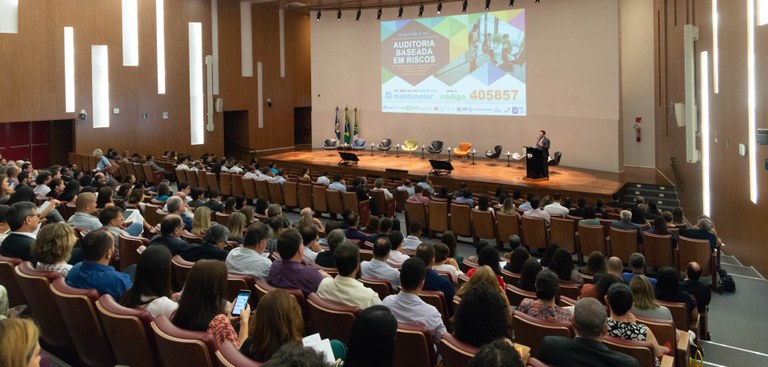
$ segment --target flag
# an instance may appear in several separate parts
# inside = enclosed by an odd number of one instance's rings
[[[339,117],[339,108],[337,105],[336,109],[335,126],[335,134],[337,138],[337,140],[340,140],[341,138],[340,124]]]
[[[349,145],[350,141],[350,122],[348,112],[348,107],[345,107],[345,113],[344,134],[344,143]]]
[[[354,126],[353,135],[357,137],[359,133],[358,119],[357,114],[358,110],[356,106],[354,109]]]

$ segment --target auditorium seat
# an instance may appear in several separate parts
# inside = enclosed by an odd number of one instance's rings
[[[288,181],[283,184],[283,196],[284,204],[288,210],[299,207],[298,198],[298,183],[295,181]]]
[[[427,211],[429,226],[429,234],[430,238],[434,238],[436,234],[445,232],[449,230],[448,213],[448,205],[446,201],[430,200]]]
[[[390,281],[389,280],[373,278],[361,276],[359,280],[363,283],[364,286],[373,290],[376,292],[381,300],[394,293],[394,291]]]
[[[594,251],[599,251],[604,254],[608,254],[604,229],[602,225],[592,225],[578,224],[579,232],[579,253],[580,257],[585,259]]]
[[[405,210],[406,228],[410,228],[413,223],[417,223],[421,225],[423,231],[429,231],[429,224],[427,214],[426,206],[419,202],[413,202],[407,201],[405,204]]]
[[[549,232],[547,229],[545,220],[542,218],[532,218],[522,217],[522,240],[530,249],[543,249],[547,247],[549,243]]]
[[[512,235],[516,235],[520,236],[520,222],[518,217],[514,214],[508,214],[497,212],[496,215],[496,221],[497,231],[499,239],[503,244],[509,241]]]
[[[262,180],[256,179],[254,182],[256,193],[256,197],[260,199],[262,199],[268,202],[270,201],[270,195],[267,181],[266,180]]]
[[[232,187],[231,182],[233,175],[236,179],[239,176],[228,173],[221,172],[219,176],[219,189],[224,197],[232,195]]]
[[[432,154],[434,154],[435,159],[437,159],[437,157],[441,152],[442,154],[444,144],[442,141],[436,140],[431,142],[430,146],[427,147],[427,151]]]
[[[76,359],[75,349],[50,288],[50,282],[61,277],[58,272],[41,272],[36,270],[30,262],[22,262],[15,269],[16,280],[21,291],[26,298],[30,313],[40,329],[40,343],[43,348],[70,362]]]
[[[252,293],[254,293],[255,276],[247,274],[228,273],[227,284],[227,300],[234,302],[239,293],[240,290],[247,290]],[[255,311],[256,301],[255,295],[252,295],[248,300],[252,311]]]
[[[408,152],[410,157],[412,154],[412,152],[416,151],[418,148],[418,142],[412,139],[407,139],[401,147],[404,152]]]
[[[116,362],[121,365],[130,366],[160,366],[153,333],[150,325],[153,319],[150,313],[144,310],[133,309],[124,307],[117,303],[108,293],[100,297],[96,304],[98,315],[111,346]]]
[[[561,218],[552,216],[550,220],[550,229],[551,243],[557,244],[562,248],[568,250],[571,254],[576,253],[576,239],[577,223],[574,219],[566,218]]]
[[[436,365],[437,361],[437,357],[434,346],[433,338],[430,332],[424,325],[408,323],[398,323],[395,341],[393,363],[393,367],[431,367]]]
[[[580,297],[581,289],[580,291],[581,285],[578,283],[560,280],[559,294],[573,299],[578,299],[579,295]]]
[[[496,165],[495,161],[499,158],[502,152],[503,146],[501,145],[497,145],[492,149],[488,150],[485,154],[485,156],[493,161],[491,165]]]
[[[445,333],[442,338],[438,347],[444,367],[464,367],[468,366],[474,355],[481,349],[461,341],[450,333]]]
[[[129,266],[137,263],[140,257],[138,250],[141,246],[149,246],[149,239],[142,237],[135,237],[119,233],[118,247],[120,255],[119,264],[119,271],[124,271]]]
[[[636,359],[639,363],[641,367],[655,367],[656,365],[652,344],[647,341],[628,340],[611,336],[605,335],[603,341],[609,349],[626,354]],[[673,366],[674,360],[671,356],[663,355],[661,367],[669,367]]]
[[[425,302],[435,307],[442,315],[444,324],[448,326],[448,321],[450,317],[448,309],[447,301],[442,291],[438,291],[420,290],[418,293],[419,297]]]
[[[217,179],[217,178],[215,173],[207,172],[206,175],[206,179],[207,185],[209,190],[217,190],[221,192]],[[221,195],[224,195],[223,191]]]
[[[395,214],[396,203],[394,198],[390,199],[386,199],[384,192],[380,190],[371,190],[370,193],[374,203],[376,207],[375,209],[379,216],[392,218]]]
[[[335,215],[341,214],[343,210],[343,203],[340,191],[330,189],[326,189],[326,194],[328,205],[328,212]]]
[[[231,178],[231,195],[237,198],[241,198],[244,197],[243,179],[242,176],[236,175],[232,175]]]
[[[717,273],[712,270],[717,268],[716,259],[716,255],[717,251],[712,251],[711,246],[708,240],[692,239],[681,235],[678,240],[678,259],[677,270],[685,273],[688,263],[694,261],[700,264],[702,276],[712,276],[712,289],[717,290]]]
[[[155,341],[157,348],[159,358],[163,366],[180,366],[213,367],[219,364],[214,360],[217,347],[216,340],[212,334],[205,332],[187,330],[176,327],[166,316],[162,315],[154,319],[151,325],[155,335]]]
[[[311,189],[312,191],[312,207],[314,211],[320,214],[328,212],[327,189],[325,186],[319,185],[313,185]]]
[[[470,261],[468,259],[464,259],[460,265],[459,263],[460,270],[466,274],[469,270],[469,269],[478,267],[478,264]]]
[[[391,148],[392,143],[391,139],[387,138],[388,139],[382,139],[380,143],[377,145],[377,149],[385,152],[385,155]]]
[[[516,285],[507,283],[505,290],[506,294],[511,306],[518,307],[524,299],[529,298],[535,300],[537,298],[535,292],[526,291],[517,287]]]
[[[311,319],[320,334],[322,338],[336,339],[349,346],[349,339],[354,322],[357,316],[361,310],[359,308],[321,299],[316,293],[310,293],[307,299],[307,303]]]
[[[353,150],[365,150],[367,146],[366,143],[366,139],[360,138],[355,138],[350,146]]]
[[[489,211],[483,211],[472,209],[471,212],[471,220],[473,237],[476,244],[481,239],[491,239],[495,240],[497,249],[503,249],[503,244],[499,239],[497,235],[494,214]]]
[[[258,367],[262,366],[262,363],[252,360],[240,352],[236,346],[229,341],[225,341],[218,346],[218,350],[216,350],[215,355],[221,367]]]
[[[100,294],[94,289],[77,289],[66,284],[64,278],[57,278],[51,282],[50,287],[55,301],[59,309],[68,333],[72,340],[81,365],[97,367],[114,365],[115,361],[106,335],[96,312],[95,303]]]
[[[468,155],[472,146],[472,144],[468,142],[461,142],[458,147],[454,148],[454,156],[457,157],[462,157],[466,158]]]
[[[457,236],[472,237],[471,224],[471,208],[466,204],[460,204],[452,203],[450,206],[451,228],[455,235]]]
[[[202,244],[203,242],[203,236],[195,235],[185,230],[182,233],[181,238],[185,241],[190,244]]]
[[[689,331],[681,331],[681,335],[686,336],[678,338],[678,332],[672,320],[663,320],[637,317],[637,322],[646,325],[651,330],[659,345],[663,345],[672,346],[672,350],[674,354],[675,359],[678,366],[686,366],[690,356],[689,345]]]
[[[246,199],[250,201],[257,199],[255,184],[255,179],[241,177],[240,179],[242,184],[243,192]]]
[[[505,269],[502,268],[501,271],[503,279],[506,284],[517,284],[522,274],[518,273],[514,273]]]
[[[268,201],[272,204],[277,204],[282,206],[284,204],[284,200],[283,185],[277,182],[266,182],[267,184],[269,198]],[[258,191],[258,185],[257,187],[257,193]]]
[[[171,261],[172,273],[172,279],[173,289],[176,291],[180,291],[183,287],[186,280],[188,274],[195,262],[190,262],[184,259],[179,255],[173,256]]]
[[[663,267],[674,267],[677,263],[675,259],[676,252],[673,246],[671,235],[658,235],[643,231],[642,236],[643,234],[643,253],[645,257],[647,270],[652,268],[657,271]]]
[[[394,196],[396,203],[396,211],[401,212],[405,211],[405,205],[409,196],[407,190],[398,189],[394,191]]]
[[[610,230],[610,237],[608,242],[609,246],[609,256],[615,256],[620,258],[624,263],[628,262],[629,258],[632,253],[640,252],[636,230],[631,230],[615,228],[611,227]]]
[[[22,259],[0,256],[0,284],[4,285],[8,293],[9,307],[13,307],[27,303],[24,295],[19,287],[15,277],[15,267],[22,263]]]
[[[536,355],[539,346],[545,336],[562,336],[570,339],[573,338],[574,334],[571,328],[571,323],[567,322],[551,320],[545,320],[537,317],[531,316],[519,311],[514,311],[512,321],[515,332],[515,342],[523,344],[531,347],[531,354]]]
[[[312,208],[312,183],[305,183],[299,182],[297,190],[297,207],[301,209],[306,207]]]

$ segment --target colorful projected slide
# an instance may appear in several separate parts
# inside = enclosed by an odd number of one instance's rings
[[[381,22],[382,112],[438,114],[512,116],[526,116],[526,87],[525,14],[523,8],[493,12]]]

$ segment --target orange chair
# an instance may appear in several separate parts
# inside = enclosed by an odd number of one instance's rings
[[[472,147],[472,144],[467,142],[461,142],[457,148],[454,148],[454,156],[457,157],[462,157],[466,158],[469,154]]]

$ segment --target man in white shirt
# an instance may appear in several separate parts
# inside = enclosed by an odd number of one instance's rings
[[[260,279],[266,279],[272,263],[267,257],[265,252],[268,240],[271,236],[271,228],[262,222],[256,222],[249,226],[245,235],[242,247],[236,247],[229,252],[226,259],[226,265],[229,272],[234,273],[252,275]]]
[[[234,174],[239,174],[243,172],[243,169],[237,165],[233,165],[228,169],[229,173]]]
[[[403,248],[409,250],[415,250],[422,242],[419,237],[421,233],[422,228],[419,223],[414,222],[410,224],[409,229],[408,236],[404,240],[403,244]]]
[[[327,187],[331,184],[330,180],[325,173],[317,178],[316,183]]]
[[[317,256],[321,249],[318,242],[317,229],[313,226],[306,226],[302,228],[298,228],[301,234],[303,240],[304,248],[302,259],[306,262],[315,262]]]
[[[523,215],[524,218],[539,218],[544,219],[547,226],[551,225],[550,224],[550,214],[543,210],[539,208],[540,199],[537,197],[533,197],[529,199],[529,201],[531,206],[531,210],[526,211]]]
[[[285,177],[284,179],[284,174],[283,170],[279,170],[277,175],[276,175],[269,180],[271,182],[278,182],[276,183],[284,184],[286,181]]]
[[[549,213],[550,217],[559,217],[566,218],[569,213],[569,209],[561,205],[561,196],[559,192],[558,192],[553,195],[553,203],[545,206],[543,210],[548,213]]]
[[[415,257],[406,261],[403,265],[400,272],[401,292],[395,295],[390,295],[384,299],[383,304],[389,308],[399,323],[413,323],[425,325],[430,331],[436,347],[442,337],[447,331],[440,313],[435,307],[426,303],[418,296],[418,292],[423,288],[425,282],[426,266],[421,258]]]
[[[386,262],[391,251],[391,241],[386,237],[381,237],[376,240],[373,249],[373,259],[370,261],[363,261],[361,264],[361,270],[362,276],[378,279],[388,280],[394,289],[399,287],[400,279],[400,272],[392,267]]]
[[[38,196],[45,197],[51,190],[49,186],[52,179],[51,173],[46,170],[41,170],[38,175],[35,181],[37,186],[32,191]]]
[[[412,183],[409,179],[404,180],[404,184],[398,187],[397,186],[397,190],[404,190],[408,192],[409,197],[415,194],[415,189]]]
[[[328,187],[328,189],[335,190],[342,192],[346,192],[347,190],[346,186],[343,180],[339,174],[335,174],[334,177],[333,181]]]
[[[390,232],[388,237],[390,241],[391,245],[391,251],[388,258],[388,261],[399,265],[403,264],[410,257],[401,252],[402,247],[404,238],[401,232],[395,230]]]
[[[346,241],[337,247],[334,255],[336,264],[339,274],[334,278],[326,278],[322,280],[317,290],[317,295],[322,299],[360,308],[361,310],[371,306],[381,304],[378,294],[370,288],[365,287],[362,283],[355,279],[355,277],[360,268],[359,259],[359,247],[351,241]]]

